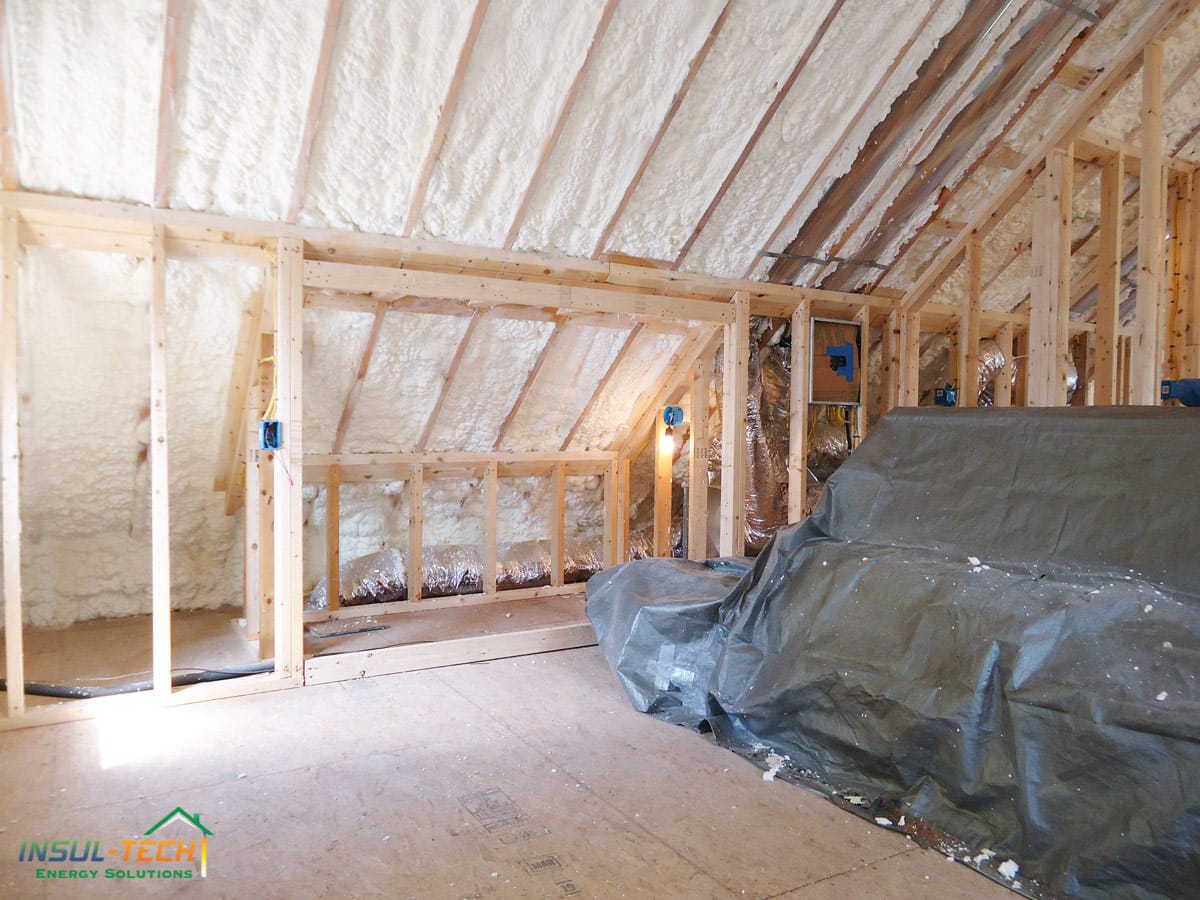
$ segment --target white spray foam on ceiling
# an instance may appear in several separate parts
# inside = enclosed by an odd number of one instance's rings
[[[735,4],[611,237],[608,248],[639,257],[674,259],[730,170],[783,83],[818,30],[831,4],[828,0],[801,4],[780,0],[757,0]]]
[[[525,401],[514,418],[500,448],[504,450],[558,450],[581,414],[629,334],[627,329],[599,327],[569,321],[562,328],[541,369],[531,385]]]
[[[639,333],[608,384],[598,395],[589,413],[581,423],[569,449],[616,449],[631,429],[642,423],[630,421],[631,413],[640,401],[661,382],[671,358],[684,340],[679,334],[656,332],[652,326],[648,326]]]
[[[322,112],[307,179],[307,195],[301,219],[303,223],[389,234],[401,232],[415,185],[425,159],[475,6],[471,0],[444,0],[434,3],[423,0],[395,0],[385,3],[368,0],[350,0],[343,5],[340,29],[330,68]]]
[[[489,314],[480,322],[462,359],[458,375],[449,387],[445,407],[447,414],[441,417],[430,435],[429,449],[474,452],[490,452],[497,440],[501,426],[554,329],[552,322],[511,319]]]
[[[304,312],[303,383],[302,400],[303,404],[304,450],[309,453],[325,453],[332,452],[337,429],[374,323],[374,314],[308,307]]]
[[[469,318],[390,310],[386,314],[346,436],[344,451],[349,452],[408,452],[414,450],[440,392],[446,369],[468,326]]]
[[[252,5],[234,0],[193,0],[185,4],[180,30],[175,125],[170,172],[170,205],[270,220],[281,219],[292,190],[305,115],[321,38],[325,5],[324,0],[266,0]]]
[[[22,188],[144,203],[152,200],[165,3],[127,0],[91,4],[55,0],[9,0],[5,28],[12,58],[17,162]]]
[[[619,203],[685,75],[691,60],[704,42],[723,6],[719,0],[669,0],[655,3],[627,2],[620,4],[582,84],[575,107],[548,162],[516,243],[520,247],[552,250],[582,257],[591,256],[603,229]]]
[[[754,251],[765,244],[778,221],[786,213],[801,186],[806,185],[831,149],[838,148],[837,158],[826,179],[843,174],[853,162],[873,127],[886,115],[894,100],[916,75],[919,66],[961,15],[961,3],[944,3],[848,136],[847,129],[930,6],[925,2],[888,12],[870,0],[853,0],[841,10],[789,92],[772,123],[762,136],[684,262],[684,269],[740,277],[753,260]],[[864,44],[873,47],[871,57],[850,80],[840,74],[845,60]],[[814,208],[820,195],[813,191],[807,212]]]
[[[534,172],[540,147],[551,131],[569,87],[585,57],[604,5],[598,0],[548,4],[542,0],[493,0],[487,12],[465,77],[457,108],[433,173],[420,227],[425,234],[494,247],[503,243],[514,214]]]

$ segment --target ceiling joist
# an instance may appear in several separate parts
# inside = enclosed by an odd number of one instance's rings
[[[328,0],[317,64],[312,81],[299,150],[297,157],[292,191],[285,214],[286,222],[295,222],[303,205],[307,184],[309,164],[323,105],[330,63],[338,32],[341,18],[342,0]]]
[[[172,149],[177,73],[178,43],[181,17],[182,0],[168,0],[164,25],[163,50],[157,123],[156,162],[153,196],[153,206],[164,209],[168,204],[169,190],[170,157]],[[5,181],[5,189],[14,189]]]

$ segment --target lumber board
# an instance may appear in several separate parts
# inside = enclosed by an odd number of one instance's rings
[[[343,606],[336,610],[306,610],[303,621],[307,624],[336,620],[343,620],[403,613],[417,613],[432,610],[486,605],[528,599],[544,599],[566,596],[574,596],[586,593],[586,582],[566,584],[557,588],[549,586],[511,589],[488,593],[484,592],[469,594],[424,598],[418,603],[412,604],[405,600],[380,603]]]
[[[1163,263],[1165,256],[1165,222],[1163,165],[1163,41],[1153,41],[1145,48],[1140,116],[1143,152],[1139,168],[1140,189],[1138,246],[1136,326],[1130,371],[1131,403],[1138,405],[1156,405],[1159,401],[1159,383],[1162,372],[1162,350],[1161,331],[1165,323],[1163,304]]]
[[[722,410],[722,469],[720,523],[720,555],[725,556],[741,556],[745,553],[744,539],[746,468],[746,432],[749,344],[749,299],[740,293],[735,298],[736,319],[724,329],[724,364]]]
[[[157,119],[156,157],[153,205],[162,209],[168,205],[170,161],[173,141],[179,34],[183,0],[167,0],[164,23],[163,46]]]
[[[630,329],[618,351],[613,358],[585,405],[576,418],[566,437],[560,445],[560,451],[566,451],[570,446],[581,425],[585,422],[596,404],[609,386],[644,326],[639,323]]]
[[[673,435],[670,439],[672,443],[671,449],[667,449],[665,444],[668,439],[667,429],[660,409],[655,422],[653,510],[653,556],[658,557],[672,557],[671,522],[672,466],[674,461]]]
[[[22,609],[23,595],[20,491],[19,386],[19,349],[18,258],[18,217],[12,211],[5,213],[3,232],[3,276],[0,312],[0,465],[0,490],[2,509],[3,578],[5,635],[6,709],[8,718],[19,717],[24,711],[24,666]]]
[[[150,358],[150,439],[152,578],[152,681],[155,694],[161,696],[171,693],[171,566],[168,452],[167,335],[166,300],[166,253],[162,226],[154,226],[152,233],[150,324],[149,354]]]
[[[1031,289],[1027,404],[1031,406],[1063,406],[1067,397],[1067,328],[1069,305],[1073,155],[1069,149],[1052,151],[1035,183],[1031,269]]]
[[[552,588],[564,586],[565,560],[565,470],[562,462],[554,465],[551,471],[552,495],[552,517],[550,525],[550,575]]]
[[[424,472],[422,464],[412,465],[407,485],[407,491],[409,504],[407,561],[406,577],[409,603],[421,601],[423,584],[423,512]]]
[[[698,561],[708,557],[708,501],[709,481],[708,477],[709,455],[709,396],[712,361],[701,355],[693,364],[693,373],[690,386],[691,428],[689,447],[688,528],[687,558]]]
[[[483,592],[490,595],[497,593],[498,511],[498,465],[493,461],[486,465],[483,482],[484,500],[483,545],[483,561],[482,584]]]
[[[284,217],[289,222],[295,222],[303,205],[307,186],[308,171],[317,129],[320,122],[330,63],[341,21],[342,0],[327,0],[321,42],[319,47],[317,63],[310,88],[309,95],[295,167],[292,189]]]
[[[331,466],[327,475],[325,484],[326,496],[326,576],[327,604],[332,610],[340,606],[340,489],[339,467]]]
[[[1101,173],[1099,243],[1096,271],[1098,290],[1095,315],[1096,331],[1096,348],[1094,397],[1096,405],[1115,405],[1117,401],[1117,380],[1119,308],[1122,249],[1122,200],[1124,192],[1124,154],[1118,151],[1104,166]]]
[[[968,242],[966,253],[967,277],[967,289],[964,293],[958,336],[958,357],[957,362],[960,407],[971,408],[978,405],[978,384],[979,350],[982,304],[982,240],[977,237]]]
[[[801,304],[792,315],[791,322],[792,345],[791,350],[791,371],[789,397],[788,507],[788,523],[792,524],[803,520],[807,514],[807,465],[811,351],[811,320],[807,304]]]

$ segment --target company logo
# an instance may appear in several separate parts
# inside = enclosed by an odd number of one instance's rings
[[[147,830],[143,838],[111,841],[63,839],[28,840],[21,843],[18,862],[34,864],[37,878],[70,880],[89,879],[189,879],[195,876],[194,866],[199,863],[199,878],[207,876],[207,839],[214,833],[200,822],[200,813],[189,813],[181,807],[176,807]],[[186,838],[168,837],[159,833],[177,822],[193,831]]]

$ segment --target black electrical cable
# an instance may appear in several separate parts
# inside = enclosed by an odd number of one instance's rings
[[[26,681],[24,694],[62,699],[87,699],[153,690],[153,681],[142,681],[113,686],[91,685],[65,685]],[[274,671],[274,660],[265,660],[257,663],[218,669],[189,670],[172,676],[172,687],[178,687],[237,678]],[[7,691],[7,680],[0,677],[0,691]]]

